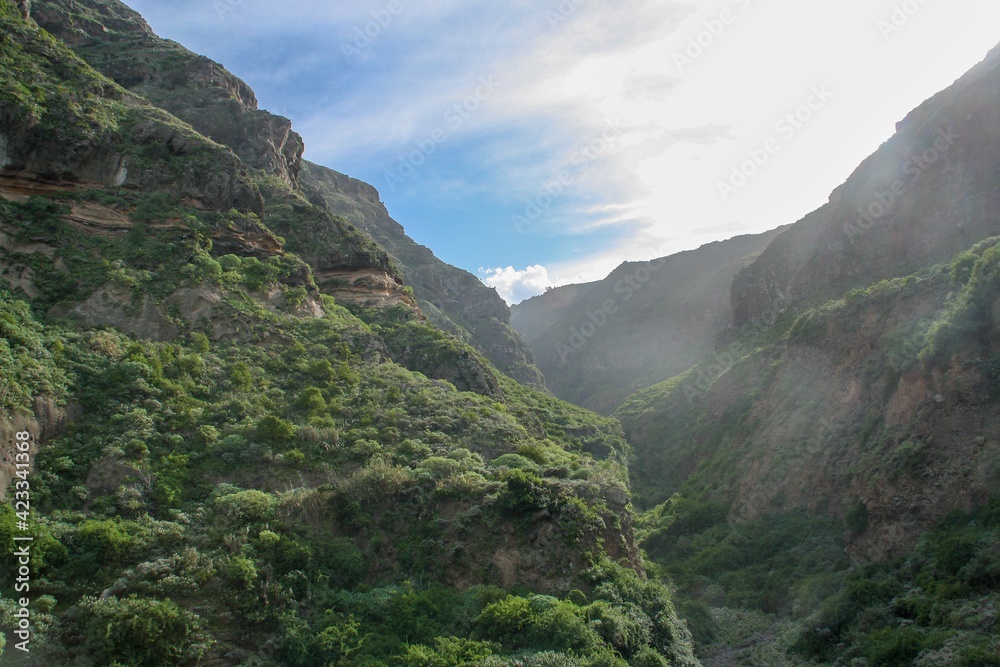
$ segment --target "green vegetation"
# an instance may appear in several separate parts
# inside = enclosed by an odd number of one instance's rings
[[[266,664],[550,664],[587,665],[692,664],[690,641],[664,586],[645,581],[608,559],[629,557],[627,446],[617,424],[504,377],[466,345],[399,312],[348,311],[316,292],[309,268],[291,254],[266,259],[215,254],[212,237],[230,226],[259,224],[245,214],[200,212],[162,195],[91,190],[55,199],[0,202],[0,226],[25,248],[42,241],[50,250],[9,256],[32,267],[34,296],[0,290],[3,353],[12,360],[0,372],[5,414],[30,414],[37,395],[75,407],[75,421],[38,451],[32,480],[34,592],[54,601],[38,618],[32,656],[40,664],[187,664],[227,652]],[[161,343],[111,328],[93,329],[59,318],[95,290],[119,284],[129,296],[120,307],[129,318],[138,304],[167,313],[160,330],[177,332]],[[466,392],[387,360],[391,351],[408,350],[438,366],[473,364],[497,384],[490,395]],[[71,223],[69,212],[78,203],[96,203],[128,219],[125,241],[87,233]],[[262,301],[270,290],[302,286],[324,315],[305,318]],[[529,638],[511,638],[508,619],[494,603],[519,599],[531,605]],[[173,303],[185,289],[213,295],[219,310],[197,321]],[[11,545],[15,517],[7,504],[0,512],[0,545]],[[513,570],[493,556],[504,552],[515,562],[536,550],[542,539],[545,556]]]
[[[642,515],[638,530],[639,537],[650,558],[677,584],[683,601],[680,606],[698,640],[708,644],[720,630],[707,612],[709,607],[742,609],[774,615],[804,617],[823,599],[837,580],[837,573],[848,569],[841,539],[842,526],[836,521],[799,512],[775,514],[731,526],[727,519],[728,510],[724,505],[691,499],[676,495],[666,503]]]
[[[831,661],[835,656],[865,658],[875,667],[910,666],[920,654],[928,664],[986,667],[1000,664],[1000,643],[996,639],[1000,626],[997,616],[1000,582],[1000,498],[995,498],[989,505],[970,514],[956,513],[925,535],[911,554],[899,560],[854,569],[838,586],[838,590],[825,600],[818,611],[806,620],[795,647],[803,657]]]
[[[631,466],[637,506],[647,509],[636,526],[640,541],[657,569],[678,586],[679,608],[705,657],[738,646],[761,644],[771,648],[736,651],[749,664],[863,664],[876,665],[995,664],[997,582],[988,574],[995,565],[996,531],[984,517],[996,509],[950,519],[923,537],[911,557],[886,564],[855,568],[846,558],[847,546],[865,543],[887,518],[869,510],[873,491],[899,493],[931,483],[933,472],[943,466],[941,450],[958,451],[970,438],[950,442],[918,415],[889,423],[887,413],[902,390],[926,404],[956,399],[990,410],[998,395],[995,346],[996,239],[990,239],[944,263],[908,277],[885,280],[804,312],[784,314],[770,329],[747,328],[688,372],[635,394],[616,412],[639,459]],[[991,493],[1000,472],[991,442],[978,437],[975,489]],[[801,479],[823,479],[841,489],[844,497],[811,495]],[[850,411],[840,409],[849,386],[862,389]],[[941,378],[961,372],[965,385],[951,387]],[[909,604],[921,608],[921,617],[902,610]],[[948,386],[948,398],[932,395]],[[879,323],[858,331],[858,322]]]

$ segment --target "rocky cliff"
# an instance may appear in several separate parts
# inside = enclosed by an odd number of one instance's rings
[[[833,192],[828,203],[780,236],[754,264],[739,274],[732,285],[732,306],[736,326],[766,318],[776,305],[835,297],[853,287],[863,287],[881,279],[908,275],[917,269],[947,259],[982,239],[1000,231],[1000,109],[996,103],[1000,92],[1000,47],[952,86],[921,105],[898,124],[896,134],[858,167],[845,184]]]
[[[287,248],[309,261],[320,279],[320,289],[351,304],[378,305],[414,304],[386,253],[371,238],[321,207],[313,206],[297,192],[297,176],[303,145],[288,121],[259,110],[252,90],[222,66],[154,35],[143,18],[121,3],[67,1],[38,3],[32,16],[42,30],[29,21],[6,20],[11,67],[6,71],[5,94],[0,101],[0,154],[5,192],[15,195],[29,183],[44,182],[43,189],[109,185],[135,191],[156,191],[175,196],[197,208],[224,212],[233,209],[264,219],[264,227],[284,236],[282,242],[269,230],[252,241],[233,228],[212,231],[221,251],[232,246],[255,246],[245,252],[280,254]],[[17,83],[27,76],[37,83],[31,94]]]
[[[250,168],[263,170],[279,178],[292,188],[296,186],[304,145],[300,136],[291,130],[291,121],[259,109],[253,89],[218,63],[193,53],[177,43],[157,37],[140,15],[121,3],[106,3],[95,0],[53,0],[37,4],[32,15],[38,25],[68,44],[76,53],[104,75],[191,125],[201,134],[233,150]]]
[[[1000,190],[1000,115],[1000,50],[995,50],[977,68],[909,115],[894,138],[876,152],[831,197],[830,203],[779,235],[757,259],[734,279],[732,298],[736,327],[718,339],[717,349],[684,374],[635,395],[617,412],[640,459],[635,472],[648,502],[659,502],[677,490],[725,499],[733,521],[755,520],[772,513],[798,510],[845,519],[848,551],[861,560],[881,560],[909,549],[922,533],[949,513],[982,507],[1000,486],[1000,436],[997,419],[996,241]]]
[[[421,310],[430,321],[476,347],[502,371],[518,381],[537,386],[543,386],[542,375],[535,366],[531,351],[511,325],[511,312],[496,291],[485,286],[472,274],[447,264],[436,257],[431,250],[416,243],[406,235],[403,227],[390,217],[376,189],[370,185],[321,166],[305,162],[301,179],[305,191],[311,194],[312,200],[324,203],[330,210],[369,234],[389,251],[408,285],[412,286]]]

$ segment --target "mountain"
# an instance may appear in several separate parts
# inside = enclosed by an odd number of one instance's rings
[[[731,323],[730,290],[734,276],[753,262],[782,229],[759,235],[743,236],[649,262],[624,263],[601,282],[555,288],[511,308],[512,323],[528,343],[550,389],[560,398],[608,415],[632,393],[683,372],[713,350],[715,335]]]
[[[458,665],[697,665],[690,635],[664,582],[647,577],[634,535],[627,462],[631,452],[618,424],[509,378],[467,340],[502,356],[513,373],[538,381],[494,299],[462,306],[482,293],[464,285],[465,276],[413,246],[375,205],[378,196],[357,182],[358,226],[338,215],[330,174],[301,162],[302,144],[288,121],[258,109],[251,89],[219,65],[155,36],[139,15],[115,0],[36,1],[27,20],[13,1],[0,1],[0,489],[0,550],[21,560],[0,570],[0,651],[5,665]],[[462,339],[432,323],[446,318],[472,336]],[[440,313],[423,314],[418,303],[437,299]],[[362,218],[373,230],[389,248],[358,227]]]
[[[292,248],[312,263],[321,281],[339,284],[342,299],[360,281],[358,293],[367,298],[369,284],[378,284],[389,299],[401,299],[393,279],[401,276],[414,291],[422,312],[434,322],[484,352],[500,369],[519,380],[540,386],[544,383],[525,345],[509,325],[509,311],[501,298],[468,273],[439,261],[429,250],[413,242],[398,223],[390,218],[373,187],[302,159],[305,143],[291,128],[291,121],[259,109],[253,91],[224,67],[177,44],[157,37],[140,16],[126,7],[84,2],[44,3],[33,12],[38,24],[70,45],[84,60],[120,85],[144,97],[194,127],[198,132],[231,149],[248,166],[261,170],[338,217],[376,239],[390,253],[400,276],[386,276],[382,270],[353,275],[337,252],[343,244],[335,237],[313,257],[311,244],[298,244],[294,230],[283,227],[278,232],[288,236]]]
[[[1000,190],[997,167],[1000,141],[1000,112],[996,105],[996,82],[1000,53],[996,50],[949,88],[928,100],[897,124],[897,133],[858,167],[845,184],[832,193],[829,202],[775,240],[756,263],[740,274],[733,288],[733,317],[737,327],[767,316],[776,303],[816,302],[840,296],[852,287],[866,287],[879,280],[907,275],[926,267],[946,260],[995,233]]]
[[[899,124],[895,136],[864,161],[826,205],[784,231],[732,282],[732,327],[719,335],[715,350],[683,373],[632,395],[615,413],[636,453],[631,472],[638,505],[647,508],[640,525],[641,545],[675,580],[691,607],[686,613],[698,639],[710,642],[728,608],[733,627],[755,628],[741,641],[770,647],[762,664],[849,664],[994,665],[1000,655],[995,614],[963,622],[960,609],[990,609],[1000,586],[1000,364],[1000,115],[1000,47],[948,89],[928,100]]]
[[[452,333],[480,351],[502,371],[520,382],[544,388],[544,380],[533,359],[531,351],[511,325],[511,314],[506,304],[495,290],[487,287],[472,274],[447,264],[436,257],[431,250],[416,243],[406,235],[402,226],[390,217],[377,192],[372,186],[327,168],[304,161],[301,180],[307,191],[314,193],[333,212],[369,234],[385,248],[401,271],[406,283],[412,287],[421,311],[437,326]]]

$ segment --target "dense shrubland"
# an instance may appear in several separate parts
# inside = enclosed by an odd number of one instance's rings
[[[5,414],[31,416],[34,396],[46,396],[66,405],[74,421],[38,450],[32,479],[35,630],[32,657],[39,664],[177,665],[228,654],[240,664],[640,665],[693,664],[687,630],[677,618],[667,588],[637,576],[629,534],[627,447],[616,424],[501,376],[469,347],[401,311],[348,311],[316,291],[309,269],[292,255],[262,259],[213,252],[211,235],[246,214],[214,214],[189,209],[166,196],[89,191],[62,198],[0,203],[3,226],[18,242],[44,242],[55,251],[14,256],[31,264],[37,295],[0,293],[3,406]],[[109,328],[80,328],[71,316],[72,304],[110,283],[122,285],[134,299],[162,304],[179,289],[196,288],[220,295],[220,309],[193,328],[180,313],[167,311],[179,337],[157,342]],[[425,351],[436,361],[469,357],[497,377],[498,396],[463,392],[392,362],[393,348]],[[83,233],[65,220],[76,202],[92,202],[131,213],[133,228],[124,240]],[[540,552],[528,585],[517,575],[505,589],[492,554]],[[322,317],[299,317],[293,298],[269,304],[267,292],[299,290],[322,308]],[[16,522],[8,504],[0,512],[0,547],[9,552]],[[240,323],[221,339],[212,332],[218,323]],[[525,542],[534,534],[545,535],[544,547]]]

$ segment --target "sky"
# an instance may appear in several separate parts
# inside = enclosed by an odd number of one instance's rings
[[[512,304],[557,285],[598,280],[624,261],[653,259],[738,235],[763,232],[797,220],[818,207],[886,139],[909,111],[968,71],[1000,42],[1000,4],[993,0],[717,0],[702,2],[663,0],[513,0],[485,2],[480,0],[284,0],[126,0],[159,34],[218,61],[251,85],[264,109],[289,117],[306,142],[306,158],[375,185],[390,213],[412,237],[446,261],[474,273]]]

